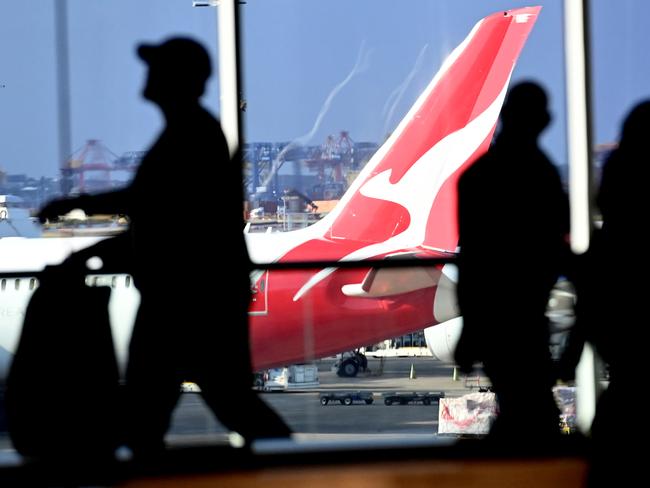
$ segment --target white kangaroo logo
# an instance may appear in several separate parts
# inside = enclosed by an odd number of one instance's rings
[[[510,77],[509,75],[500,93],[487,109],[462,128],[448,135],[427,151],[407,172],[396,184],[390,182],[391,170],[387,170],[367,180],[358,191],[365,196],[394,203],[405,207],[411,217],[409,227],[399,234],[379,243],[369,245],[356,250],[344,257],[340,261],[362,260],[375,256],[420,245],[424,242],[427,220],[435,198],[444,182],[471,156],[486,139],[496,124],[508,87]],[[296,294],[292,300],[297,301],[310,289],[332,273],[337,268],[325,268],[310,278]]]

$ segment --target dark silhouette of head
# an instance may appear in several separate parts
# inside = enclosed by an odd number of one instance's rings
[[[650,129],[650,100],[646,100],[636,105],[632,110],[624,121],[620,142],[621,149],[635,149],[646,144]]]
[[[539,135],[550,123],[551,117],[547,107],[548,101],[545,90],[535,82],[527,81],[514,85],[509,92],[503,107],[501,114],[502,131],[520,138],[528,140],[536,140]]]
[[[147,63],[149,69],[147,81],[143,94],[145,98],[162,106],[184,104],[196,102],[204,92],[205,84],[211,73],[211,63],[208,53],[202,45],[192,39],[180,37],[168,39],[158,45],[146,44],[140,45],[137,50],[138,56]]]

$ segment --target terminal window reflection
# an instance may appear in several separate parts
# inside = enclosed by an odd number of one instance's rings
[[[51,198],[111,190],[127,183],[137,167],[143,151],[162,128],[162,115],[142,100],[145,69],[134,50],[141,42],[159,42],[171,36],[185,35],[200,40],[217,63],[217,13],[215,9],[194,9],[191,2],[161,1],[130,2],[122,0],[87,3],[71,0],[45,2],[37,8],[17,2],[4,2],[0,8],[0,106],[0,129],[5,136],[0,151],[0,273],[19,273],[17,277],[2,277],[0,301],[0,391],[4,386],[7,370],[17,343],[26,304],[39,282],[24,275],[61,260],[71,251],[122,231],[127,223],[122,215],[87,216],[79,212],[69,213],[64,225],[38,226],[33,216]],[[102,275],[88,278],[87,286],[108,286],[112,288],[110,310],[117,353],[123,364],[134,315],[139,298],[129,276]],[[161,189],[160,210],[170,205],[191,205],[191,191],[200,171],[190,162],[180,160],[169,180],[174,185]],[[219,113],[218,82],[213,78],[202,101],[215,115]],[[0,450],[10,449],[3,409],[0,413]],[[170,270],[169,287],[197,286]],[[162,232],[187,233],[181,222],[171,222]],[[60,67],[65,56],[69,62],[62,81]],[[67,120],[61,117],[62,110],[68,113]],[[206,209],[191,209],[198,214]]]
[[[28,225],[30,216],[47,201],[57,196],[106,191],[125,185],[132,177],[145,150],[162,127],[161,114],[141,98],[145,72],[135,53],[135,46],[143,41],[156,42],[173,35],[187,35],[200,40],[217,60],[216,9],[197,9],[189,2],[147,0],[136,4],[124,0],[91,2],[68,0],[60,2],[45,2],[36,9],[18,2],[5,2],[0,8],[0,52],[3,62],[0,78],[0,98],[3,108],[0,118],[0,129],[6,136],[0,152],[0,196],[10,196],[7,206],[13,215],[15,229],[0,222],[0,236],[18,235],[28,237],[80,234],[111,234],[124,227],[124,220],[118,216],[89,217],[78,212],[69,216],[64,225],[35,229]],[[196,168],[179,160],[177,186],[165,190],[171,194],[187,194]],[[203,102],[215,113],[219,113],[218,81],[214,78],[209,82]],[[40,33],[38,42],[32,33],[36,30]],[[61,68],[67,58],[67,71]]]
[[[314,3],[309,7],[297,2],[248,2],[243,8],[245,112],[244,183],[249,194],[247,210],[250,233],[280,233],[305,228],[332,211],[378,148],[386,141],[454,46],[460,43],[477,20],[493,12],[512,7],[504,2],[487,2],[479,7],[463,8],[456,2],[423,2],[406,14],[388,2],[359,2],[353,6],[339,2]],[[91,155],[90,146],[104,147],[113,161],[129,169],[157,129],[156,115],[148,112],[125,116],[119,107],[137,99],[141,82],[137,68],[114,66],[111,55],[93,57],[84,46],[88,31],[71,32],[71,63],[87,71],[84,79],[72,78],[72,104],[73,146]],[[315,331],[308,315],[319,313],[307,290],[302,294],[306,318],[302,337],[303,357],[312,359],[322,387],[354,389],[380,371],[385,379],[398,377],[401,390],[455,390],[453,365],[435,361],[424,347],[419,356],[389,357],[416,353],[393,345],[422,345],[421,332],[410,330],[401,336],[375,331],[377,343],[361,345],[368,359],[366,369],[358,377],[340,376],[341,365],[358,351],[333,351],[324,359],[311,352]],[[545,81],[550,89],[556,121],[545,142],[555,161],[565,163],[561,46],[545,40],[560,38],[561,15],[555,2],[544,2],[544,11],[520,58],[512,79],[531,77]],[[388,435],[432,435],[440,412],[411,409],[397,424],[393,411],[387,411],[386,428],[364,424],[355,430],[348,422],[343,422],[336,405],[330,405],[329,423],[314,420],[323,415],[315,390],[290,397],[264,395],[297,430],[310,435],[382,433]],[[210,421],[203,424],[198,397],[185,394],[170,436],[201,432],[219,432],[219,427]],[[134,9],[133,18],[140,7],[113,2],[116,6],[101,11],[70,2],[71,17],[87,25],[87,19]],[[273,376],[269,368],[261,370],[268,378],[285,376],[287,389],[310,372],[286,363],[281,374]],[[89,132],[86,121],[105,118],[111,122],[111,131],[118,125],[121,139]],[[351,272],[348,293],[363,293],[369,269]],[[111,78],[127,72],[134,83],[117,98],[111,89]],[[115,38],[129,45],[114,57],[122,60],[137,41],[124,42],[128,36],[120,31]],[[265,274],[258,286],[261,294],[273,285],[273,274]],[[204,42],[214,44],[214,19],[211,15]],[[406,229],[407,217],[396,211],[395,228]],[[324,246],[313,259],[333,259],[329,249]],[[443,386],[421,386],[425,378],[439,378]],[[252,257],[261,263],[269,260],[266,255],[251,248]],[[54,147],[47,159],[55,161],[50,171],[56,174],[58,158]],[[139,40],[146,26],[132,22]],[[131,130],[137,125],[151,131],[137,136]],[[369,223],[378,226],[381,219],[360,221],[359,230]],[[342,33],[341,39],[332,39],[332,24]],[[191,166],[179,167],[179,174],[192,175]],[[427,278],[415,269],[409,280]],[[169,33],[161,31],[150,33],[155,40]],[[378,399],[391,391],[380,385]],[[326,47],[311,49],[306,39]],[[209,103],[217,107],[215,87]],[[69,165],[84,164],[76,155]],[[111,44],[108,40],[100,44],[102,52]],[[190,414],[185,418],[184,404],[189,403]],[[553,57],[553,63],[540,62],[546,56]],[[54,124],[44,133],[56,134]],[[102,68],[96,71],[88,68],[96,63]],[[373,22],[368,26],[368,12],[372,12]],[[266,57],[255,53],[265,47]],[[310,25],[311,35],[301,34]],[[336,228],[330,237],[340,237]],[[306,259],[298,253],[292,259]],[[372,405],[385,407],[380,400]],[[277,40],[277,48],[268,44]],[[445,341],[451,333],[444,331]]]
[[[340,2],[306,5],[296,2],[250,2],[242,9],[243,69],[246,109],[243,113],[246,141],[244,148],[245,187],[248,193],[247,210],[251,232],[286,231],[313,224],[327,216],[349,187],[356,181],[370,159],[395,130],[453,48],[460,43],[477,20],[488,14],[513,7],[505,2],[494,1],[465,8],[457,2],[422,2],[410,9],[399,8],[387,2],[357,2],[352,6]],[[558,2],[541,2],[540,22],[536,24],[517,63],[512,82],[533,77],[549,89],[554,123],[544,136],[543,144],[566,178],[568,174],[564,131],[563,46],[556,40],[561,38],[562,12]],[[336,24],[339,34],[333,39],[328,30]],[[262,263],[271,258],[263,254],[252,257]],[[363,229],[366,223],[360,216],[355,226]],[[440,126],[450,123],[452,110]],[[260,42],[259,32],[265,32],[264,42]],[[391,184],[401,177],[400,173],[392,177]],[[395,233],[403,230],[397,222]],[[358,238],[367,239],[367,232]]]
[[[457,246],[446,236],[426,234],[423,247],[392,253],[378,245],[407,234],[417,216],[406,197],[400,200],[398,186],[406,180],[407,170],[391,168],[385,178],[395,193],[380,193],[380,179],[367,183],[387,168],[371,166],[377,154],[397,152],[395,141],[390,138],[404,128],[399,123],[427,86],[444,59],[482,16],[510,7],[501,2],[482,3],[480,15],[475,5],[464,13],[457,2],[424,2],[411,10],[380,2],[357,2],[344,8],[346,15],[341,17],[337,2],[314,6],[289,2],[248,2],[242,11],[244,66],[245,129],[244,164],[248,222],[247,235],[251,256],[257,263],[347,259],[354,260],[435,257],[454,258]],[[300,315],[303,326],[295,341],[303,351],[300,361],[310,359],[322,365],[324,330],[337,331],[346,321],[340,316],[357,307],[371,307],[372,300],[393,293],[382,318],[390,317],[391,307],[399,307],[399,294],[414,294],[442,277],[451,298],[454,294],[455,275],[448,267],[400,271],[358,269],[355,273],[350,270],[269,271],[269,315],[279,306],[274,290],[284,273],[295,275],[300,285],[286,290],[287,311],[297,302],[299,308],[288,316],[284,326]],[[377,320],[368,332],[368,342],[352,350],[338,351],[332,360],[338,388],[350,388],[350,378],[362,378],[367,367],[371,375],[403,360],[407,388],[424,364],[448,364],[429,357],[406,358],[415,353],[413,332],[423,330],[429,346],[423,353],[450,359],[460,325],[457,312],[448,304],[446,319],[434,327],[425,319],[418,328],[413,316],[403,315],[401,320],[391,324],[401,331],[390,335],[385,321]],[[534,77],[549,90],[553,122],[542,143],[565,179],[568,174],[564,131],[565,121],[562,28],[561,4],[543,1],[541,13],[519,57],[511,82]],[[423,177],[427,184],[411,187],[421,207],[436,190],[435,177]],[[275,336],[252,319],[253,343],[270,344]],[[259,364],[290,349],[278,327],[277,335],[283,338],[276,352],[268,346],[260,353]],[[335,336],[360,334],[366,324],[359,319]],[[438,121],[441,126],[453,126],[459,102]],[[340,291],[340,301],[319,302],[319,285],[334,297]],[[348,214],[342,206],[353,206],[355,199],[368,198],[368,208],[355,207]],[[449,363],[449,391],[454,390],[453,363]],[[402,208],[380,207],[381,201],[398,202]],[[490,386],[478,372],[479,379],[465,384]],[[554,348],[561,349],[563,341],[558,327]],[[333,40],[327,32],[335,24],[340,34]],[[340,432],[354,428],[349,422],[339,426]],[[358,352],[364,352],[367,364],[358,358]],[[334,249],[337,244],[344,248],[338,255]],[[438,231],[447,221],[436,221]],[[560,316],[552,304],[550,314]],[[451,221],[455,218],[453,209],[448,209]],[[419,30],[424,18],[428,28]],[[423,139],[415,137],[412,147]],[[330,322],[322,319],[330,312]],[[373,22],[366,21],[372,11]],[[263,43],[258,33],[265,32]],[[443,95],[454,96],[452,89]]]

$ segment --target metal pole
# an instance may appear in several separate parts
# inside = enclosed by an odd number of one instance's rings
[[[220,92],[220,117],[223,131],[229,146],[231,157],[235,154],[239,146],[241,138],[240,102],[239,49],[239,33],[238,0],[221,0],[218,4],[218,11],[219,74]]]
[[[589,29],[588,0],[565,0],[565,50],[567,101],[568,148],[569,156],[569,195],[571,206],[571,245],[574,252],[581,253],[588,249],[592,226],[592,206],[591,135],[590,74]],[[592,348],[587,344],[576,372],[577,396],[576,401],[578,426],[584,433],[589,430],[595,413],[596,401],[599,390],[599,364]]]
[[[58,0],[54,6],[55,28],[55,44],[57,64],[57,87],[58,117],[59,152],[59,164],[62,165],[67,160],[71,153],[70,98],[69,67],[68,32],[67,21],[67,0]],[[70,175],[66,175],[62,173],[61,190],[64,194],[68,194],[71,189]]]

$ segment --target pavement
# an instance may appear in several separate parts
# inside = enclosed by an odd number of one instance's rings
[[[293,439],[299,443],[316,441],[320,442],[361,441],[372,439],[380,441],[404,441],[435,440],[437,431],[438,413],[437,401],[428,406],[417,404],[385,406],[381,397],[383,392],[412,392],[444,391],[446,396],[459,396],[477,389],[477,384],[486,385],[488,380],[483,376],[475,377],[466,380],[460,376],[455,381],[453,368],[429,357],[410,357],[404,358],[368,359],[368,372],[361,372],[356,378],[339,378],[332,369],[335,360],[330,358],[317,361],[320,385],[315,388],[285,392],[260,393],[261,397],[279,413],[295,432]],[[166,440],[172,445],[208,445],[230,443],[229,434],[214,417],[204,403],[198,393],[184,393],[173,415],[172,424]],[[375,399],[372,405],[358,404],[347,406],[333,403],[323,407],[319,401],[319,395],[322,391],[362,390],[372,392]],[[7,435],[0,432],[0,464],[15,463],[17,459]]]

